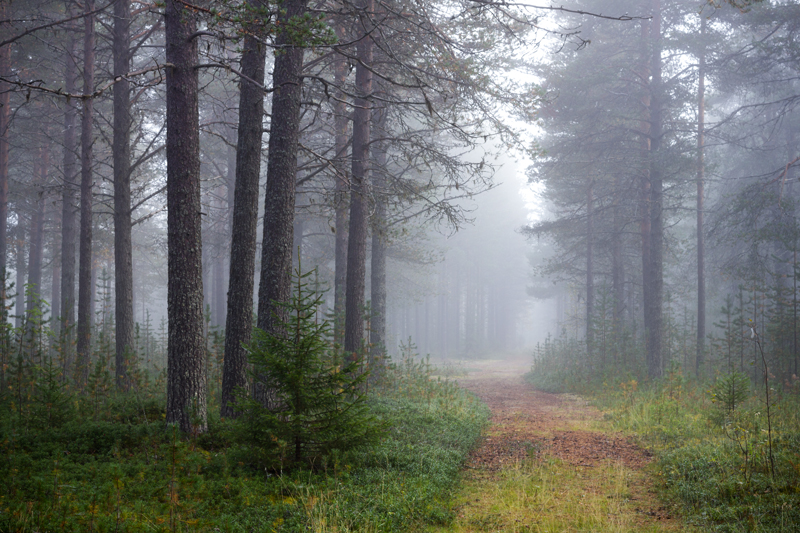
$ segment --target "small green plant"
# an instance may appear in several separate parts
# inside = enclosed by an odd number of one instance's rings
[[[283,335],[269,334],[257,329],[250,350],[253,379],[266,390],[267,401],[242,394],[237,401],[237,408],[242,414],[237,421],[237,430],[240,440],[249,447],[249,459],[260,467],[275,469],[306,463],[315,468],[336,449],[343,450],[374,441],[379,435],[378,423],[368,413],[362,388],[367,376],[360,371],[358,362],[341,363],[327,341],[330,335],[328,322],[317,322],[317,310],[322,301],[307,279],[313,272],[301,273],[298,267],[294,277],[294,294],[290,302],[284,305],[286,318],[282,323]]]
[[[728,415],[735,411],[737,407],[748,399],[750,390],[750,377],[742,373],[735,371],[717,379],[710,390],[712,403],[718,406]]]

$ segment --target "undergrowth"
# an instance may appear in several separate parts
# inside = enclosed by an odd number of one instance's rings
[[[275,473],[250,466],[246,451],[236,445],[229,421],[211,418],[207,434],[187,436],[164,424],[164,397],[142,391],[124,394],[105,391],[101,396],[89,397],[58,388],[59,378],[52,368],[35,377],[44,385],[28,387],[29,394],[4,398],[0,430],[0,475],[4,481],[0,489],[0,531],[17,532],[129,531],[134,532],[215,531],[317,531],[321,532],[422,530],[426,524],[446,522],[452,518],[448,496],[467,453],[480,434],[489,414],[485,406],[450,382],[431,379],[431,366],[410,358],[388,368],[382,381],[369,392],[368,409],[389,428],[376,446],[334,451],[316,470],[302,469]],[[103,408],[93,408],[100,398]]]
[[[548,373],[539,368],[536,375],[528,374],[528,380],[534,384],[549,383],[549,389],[573,390],[591,396],[605,413],[605,420],[615,429],[635,435],[655,455],[654,469],[665,498],[680,504],[688,522],[706,531],[731,532],[779,532],[800,531],[800,397],[792,386],[778,390],[770,383],[770,411],[769,418],[763,382],[752,384],[748,377],[734,373],[717,376],[713,381],[700,383],[684,378],[679,366],[674,366],[661,381],[643,384],[631,373],[620,373],[614,378],[569,380],[569,371]]]

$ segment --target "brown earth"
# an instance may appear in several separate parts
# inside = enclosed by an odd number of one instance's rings
[[[602,462],[621,462],[625,467],[638,471],[643,470],[652,460],[650,453],[640,447],[628,437],[599,429],[602,413],[579,396],[568,394],[553,394],[535,390],[523,380],[524,373],[528,371],[529,358],[523,358],[518,360],[469,362],[470,371],[467,376],[457,379],[460,385],[474,393],[488,405],[491,411],[490,425],[482,442],[471,455],[467,468],[475,475],[493,477],[502,469],[532,457],[556,457],[568,465],[590,469]],[[674,513],[658,500],[648,477],[643,474],[632,488],[631,500],[635,502],[635,512],[641,517],[637,521],[643,526],[655,521],[668,530],[681,530],[680,521],[673,517]]]

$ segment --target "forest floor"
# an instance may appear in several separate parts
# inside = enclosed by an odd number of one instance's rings
[[[456,378],[460,385],[479,396],[491,409],[490,424],[480,445],[472,453],[456,501],[457,518],[452,526],[434,531],[465,532],[491,531],[504,532],[656,532],[688,530],[671,506],[659,501],[652,477],[650,454],[636,445],[632,439],[604,428],[603,414],[579,396],[567,394],[552,394],[534,390],[522,377],[529,369],[529,357],[519,359],[472,361],[457,364],[464,367]]]

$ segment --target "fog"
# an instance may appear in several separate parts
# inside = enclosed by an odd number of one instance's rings
[[[334,339],[348,351],[378,347],[396,358],[411,344],[418,354],[453,360],[545,353],[543,346],[571,346],[568,357],[588,373],[620,369],[656,380],[672,367],[700,377],[734,369],[747,372],[755,354],[744,338],[750,329],[763,336],[775,372],[785,381],[797,372],[796,215],[797,63],[782,46],[800,20],[794,3],[760,3],[742,11],[723,6],[664,1],[656,18],[636,3],[602,2],[590,6],[615,14],[599,18],[579,10],[556,10],[540,17],[540,25],[503,26],[482,15],[461,25],[451,22],[463,14],[455,5],[434,14],[416,13],[421,41],[406,41],[400,14],[385,21],[384,41],[375,40],[369,85],[355,72],[367,64],[343,28],[315,27],[305,49],[296,121],[285,121],[270,84],[282,56],[266,50],[260,63],[268,68],[263,84],[241,72],[244,41],[231,18],[196,20],[198,47],[197,171],[190,177],[199,189],[202,247],[178,251],[168,236],[168,191],[176,165],[169,161],[165,32],[158,10],[132,13],[127,37],[111,31],[116,20],[109,7],[81,16],[81,6],[39,0],[13,4],[2,27],[0,195],[8,320],[20,332],[35,322],[44,346],[89,342],[88,362],[110,348],[122,321],[132,331],[123,343],[162,370],[167,364],[170,281],[187,281],[167,268],[169,254],[201,253],[203,317],[203,343],[222,345],[230,310],[241,308],[261,326],[270,321],[264,295],[288,278],[288,252],[292,250],[292,268],[313,273],[313,287],[324,303],[317,315],[343,327],[345,318],[362,329]],[[258,180],[258,212],[248,215],[257,235],[244,241],[255,261],[245,289],[253,294],[253,304],[229,301],[232,244],[242,235],[234,227],[235,188],[249,167]],[[281,164],[268,148],[272,129],[291,126],[297,135],[290,193],[295,207],[277,223],[266,176]],[[257,87],[264,109],[259,150],[243,149],[245,114],[238,113],[247,84]],[[421,21],[427,16],[448,27],[452,43]],[[345,261],[348,234],[355,231],[355,259]],[[345,273],[359,287],[346,294]],[[84,331],[76,337],[60,336],[74,328]],[[353,150],[369,154],[365,165]]]

